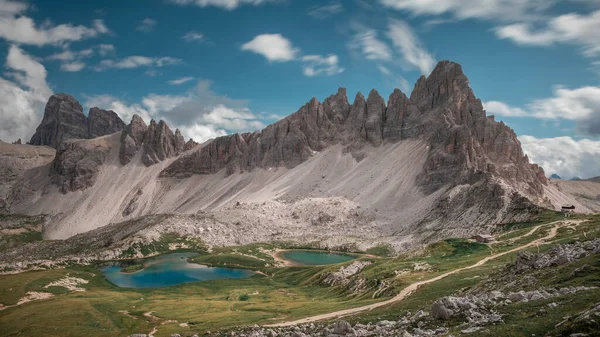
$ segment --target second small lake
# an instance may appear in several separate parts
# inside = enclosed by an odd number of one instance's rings
[[[221,279],[242,278],[250,277],[256,273],[243,269],[212,267],[187,262],[188,258],[196,254],[186,253],[175,253],[141,260],[121,261],[112,262],[102,267],[101,270],[109,281],[120,287],[135,288],[155,288],[175,285],[183,283]],[[131,264],[144,264],[144,269],[131,273],[127,273],[121,272],[121,269]]]
[[[302,265],[324,265],[341,263],[349,261],[357,258],[357,256],[348,254],[338,253],[333,253],[317,251],[299,251],[294,250],[290,251],[286,251],[282,253],[283,258],[292,262]]]

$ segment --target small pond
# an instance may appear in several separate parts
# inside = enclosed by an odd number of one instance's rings
[[[245,278],[254,275],[254,272],[243,269],[212,267],[202,265],[188,262],[187,259],[197,254],[185,253],[176,253],[140,260],[116,261],[103,265],[100,269],[109,281],[121,287],[136,288],[154,288],[170,286],[184,283],[211,280],[237,278]],[[144,269],[130,273],[121,272],[122,268],[141,263],[144,265]]]
[[[290,251],[286,251],[282,253],[283,258],[297,264],[304,265],[322,265],[335,264],[349,261],[357,258],[357,256],[349,254],[338,253],[334,253],[318,251],[303,251],[294,250]]]

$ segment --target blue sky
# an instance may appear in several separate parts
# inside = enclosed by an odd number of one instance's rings
[[[0,139],[10,141],[18,138],[29,139],[40,120],[45,102],[51,93],[66,92],[76,97],[86,110],[93,106],[116,110],[127,122],[135,112],[146,118],[165,119],[173,128],[178,127],[188,137],[201,141],[228,133],[258,129],[296,110],[313,96],[322,100],[341,86],[347,88],[350,102],[358,90],[366,94],[374,87],[386,98],[396,86],[408,95],[419,75],[428,74],[438,61],[448,59],[462,64],[476,95],[483,101],[487,111],[514,128],[531,159],[543,166],[548,174],[589,177],[600,175],[600,0],[491,0],[482,5],[480,0],[176,0],[116,1],[0,0],[0,59],[5,61],[0,79]]]

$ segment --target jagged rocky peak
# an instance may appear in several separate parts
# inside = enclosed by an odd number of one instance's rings
[[[83,113],[83,108],[73,96],[63,93],[51,95],[46,105],[43,118],[41,123],[37,128],[35,133],[29,142],[33,145],[48,145],[57,149],[63,141],[74,138],[79,139],[87,138],[88,132],[87,118]]]
[[[128,164],[135,155],[142,145],[146,131],[147,131],[148,127],[141,117],[136,114],[134,114],[130,123],[123,130],[121,134],[121,142],[119,156],[121,164],[124,165]]]
[[[83,114],[83,108],[73,96],[63,93],[52,95],[46,105],[42,121],[30,141],[32,145],[47,145],[58,149],[63,142],[70,139],[90,139],[106,135],[120,131],[125,127],[125,123],[121,120],[115,112],[103,110],[96,108],[90,109],[88,117]]]
[[[485,116],[481,101],[476,98],[460,65],[449,61],[441,61],[428,77],[422,76],[416,83],[410,98],[397,89],[390,95],[387,103],[375,89],[370,92],[367,99],[359,92],[350,106],[345,89],[341,88],[321,103],[314,97],[296,112],[256,133],[241,136],[231,135],[217,138],[207,145],[178,159],[162,172],[162,176],[183,176],[214,173],[224,168],[230,173],[262,168],[281,166],[292,168],[310,158],[314,153],[337,143],[347,145],[351,152],[366,145],[379,146],[385,143],[418,138],[423,140],[429,147],[427,159],[417,183],[428,193],[462,184],[471,184],[486,177],[498,177],[519,188],[526,186],[527,194],[541,197],[546,181],[541,168],[528,162],[513,131],[505,125]]]
[[[122,165],[127,165],[139,150],[143,148],[142,161],[146,166],[150,166],[171,157],[181,154],[185,149],[186,143],[181,133],[177,128],[174,134],[164,120],[160,120],[157,124],[156,120],[151,120],[148,126],[141,117],[136,114],[132,118],[130,124],[126,126],[121,135],[121,145],[119,154]],[[193,142],[188,145],[192,148]]]
[[[114,111],[110,110],[104,110],[94,107],[89,110],[88,117],[88,138],[94,138],[114,133],[120,131],[124,129],[126,125],[121,119]]]
[[[184,151],[188,151],[193,149],[201,145],[199,144],[201,143],[196,142],[191,138],[185,143],[184,147]]]

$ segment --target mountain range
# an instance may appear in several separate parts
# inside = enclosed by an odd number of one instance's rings
[[[533,219],[545,208],[559,209],[562,204],[573,204],[579,212],[600,212],[600,182],[549,180],[540,166],[529,162],[514,131],[485,112],[481,102],[474,94],[460,64],[442,60],[428,77],[420,77],[409,96],[396,88],[386,100],[374,89],[365,97],[358,92],[351,104],[344,88],[321,102],[314,97],[297,111],[260,131],[224,136],[199,144],[191,140],[185,141],[179,130],[172,131],[165,121],[145,121],[136,114],[127,125],[112,111],[92,107],[86,117],[80,104],[69,94],[53,94],[46,106],[43,119],[28,145],[0,143],[1,167],[0,209],[7,213],[48,214],[50,219],[44,228],[45,238],[64,239],[112,224],[126,223],[164,213],[148,226],[210,238],[214,244],[227,245],[274,240],[318,241],[329,247],[351,244],[366,246],[387,244],[399,251],[447,237],[466,237],[479,233],[489,233],[499,224]],[[213,216],[212,225],[198,224],[199,214]]]

